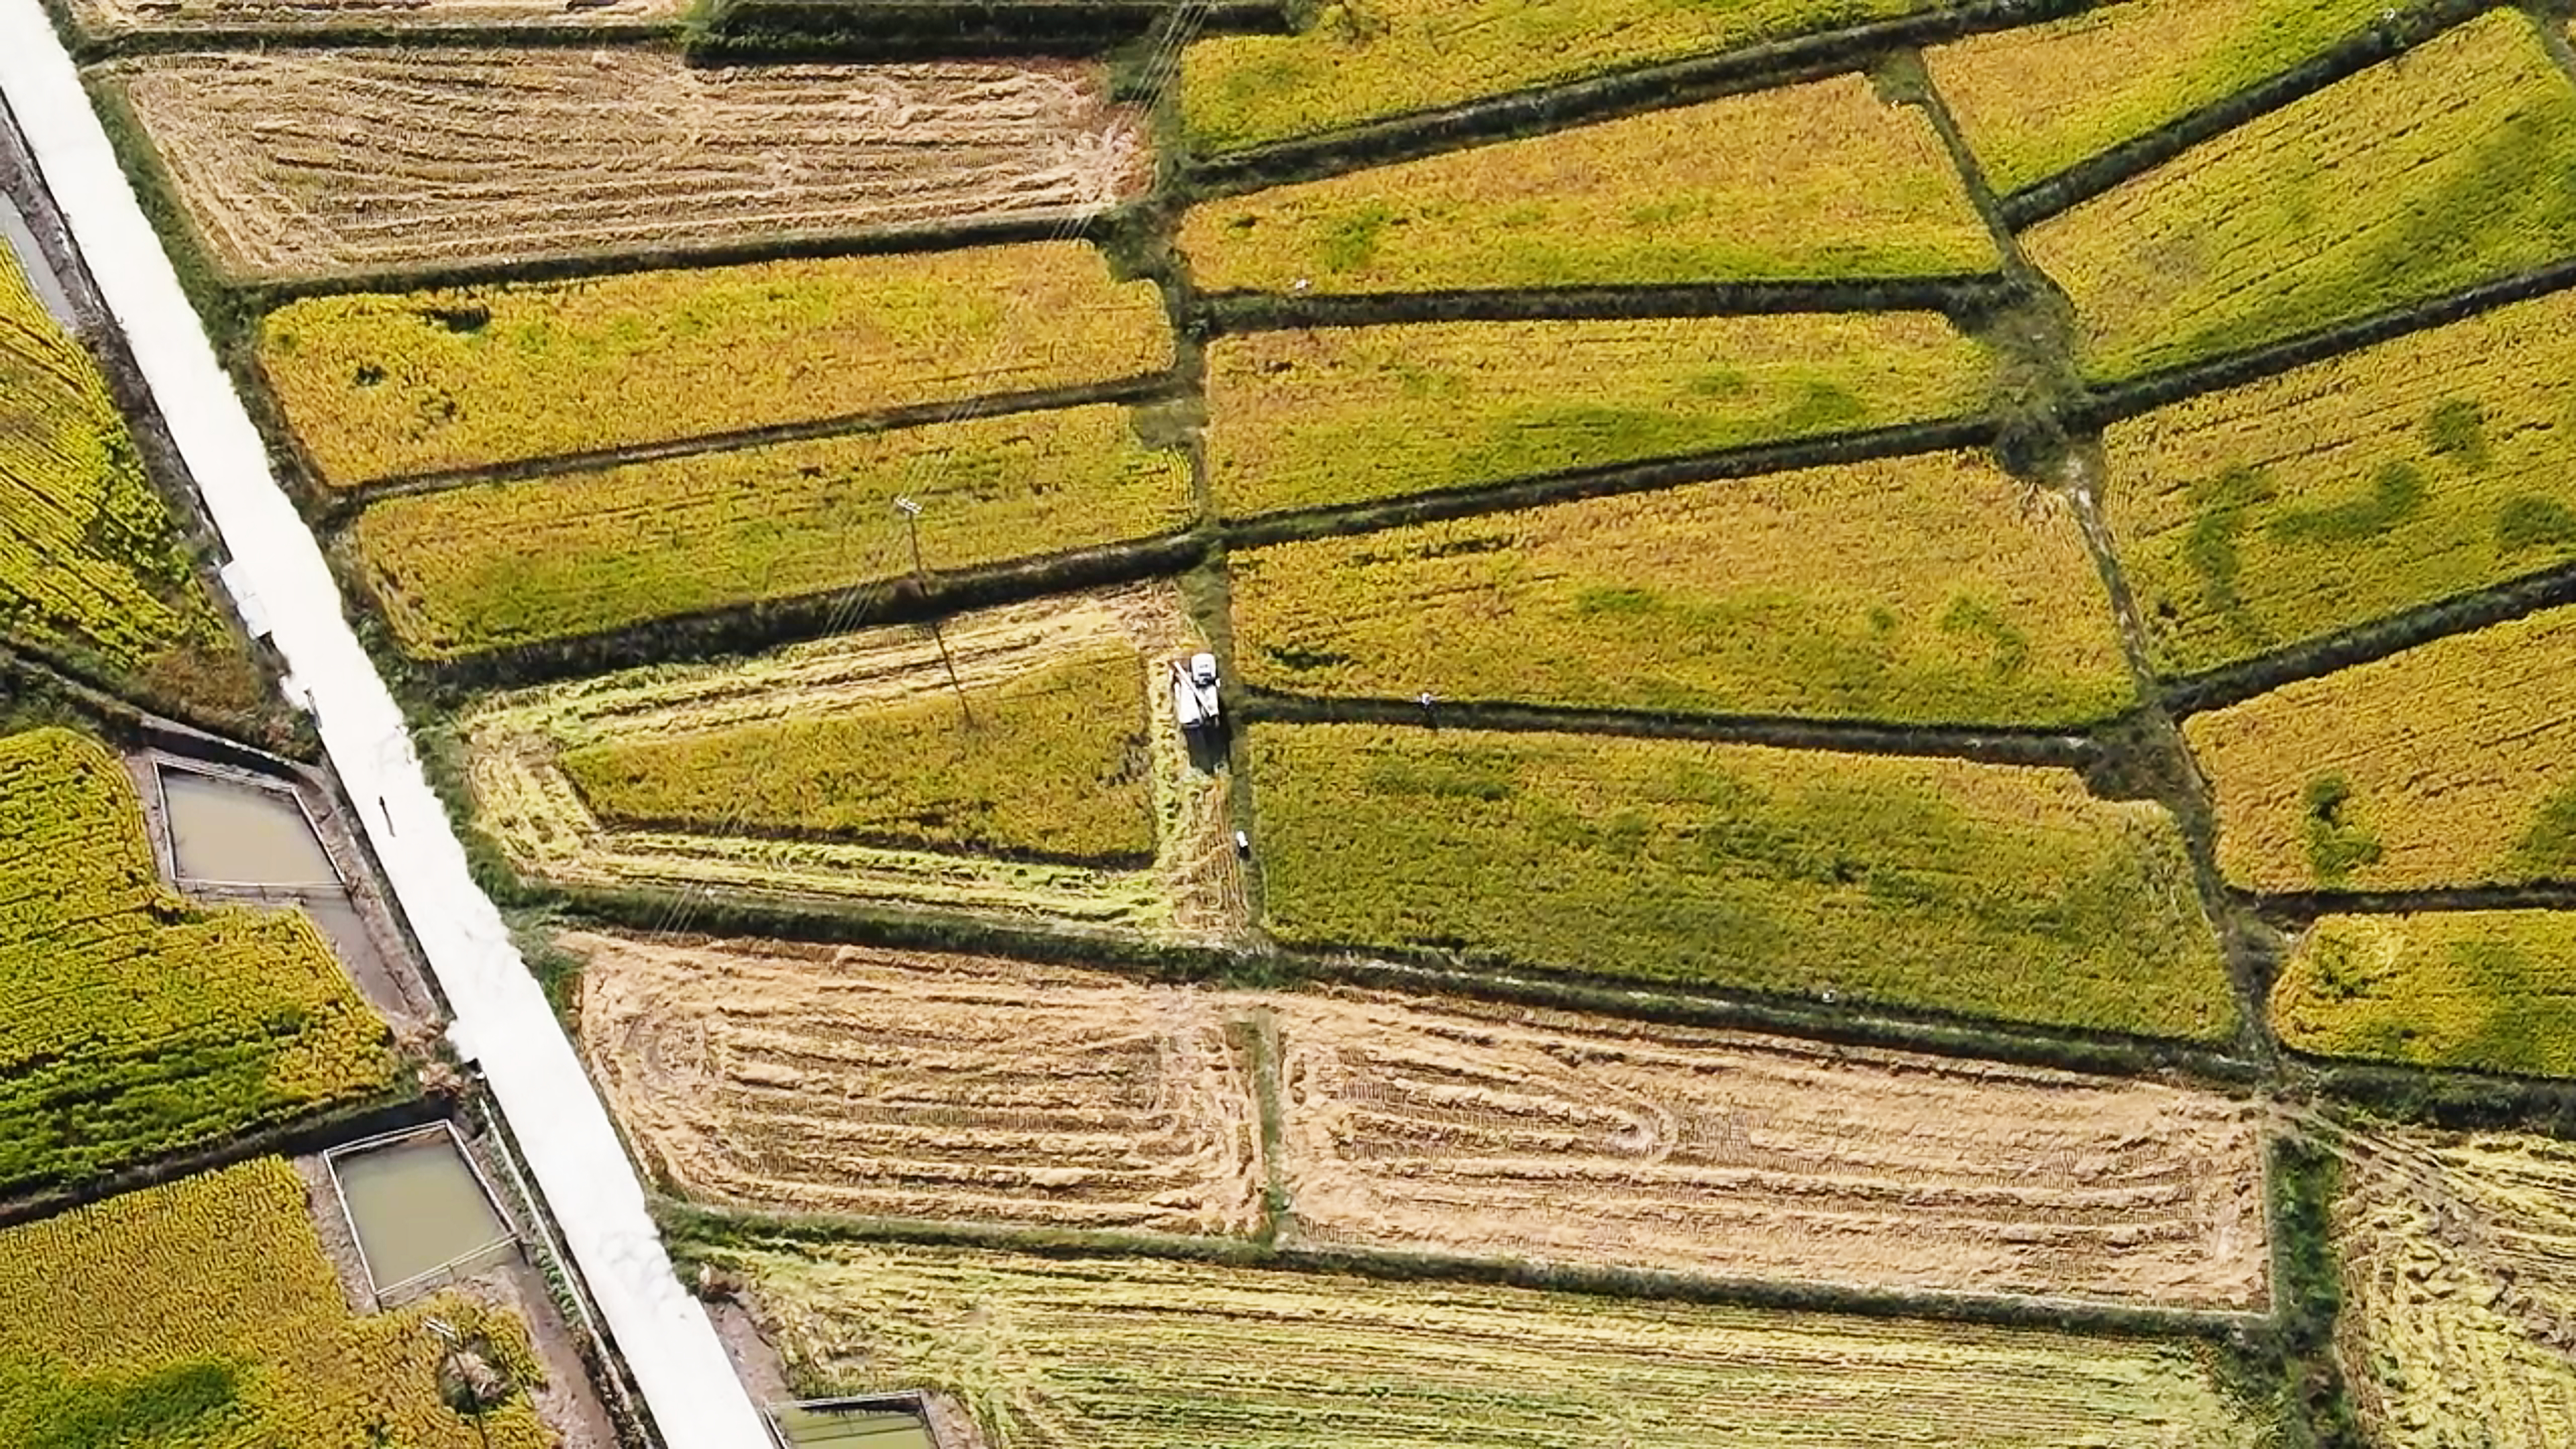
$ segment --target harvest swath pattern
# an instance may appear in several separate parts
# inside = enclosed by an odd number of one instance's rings
[[[94,741],[61,729],[44,729],[0,740],[0,1005],[0,1193],[68,1181],[223,1138],[390,1087],[396,1068],[385,1025],[355,993],[310,921],[299,913],[193,908],[161,888],[135,790],[119,761]]]
[[[2158,805],[2093,799],[2071,771],[1670,741],[1333,726],[1256,726],[1248,735],[1270,927],[1293,945],[1423,952],[1462,949],[1531,966],[1807,995],[1817,993],[2063,1026],[2223,1040],[2238,1026],[2218,948],[2196,898],[2179,828]]]
[[[2368,916],[2330,915],[2318,919],[2300,941],[2274,989],[2269,1012],[2281,1044],[2303,1052],[2529,1075],[2576,1077],[2576,915],[2546,910],[2493,910]]]
[[[602,824],[563,769],[563,753],[688,740],[795,719],[851,721],[956,707],[937,641],[917,626],[866,630],[730,663],[646,669],[488,698],[461,714],[475,824],[524,873],[556,885],[702,887],[779,898],[900,903],[1005,919],[1205,938],[1234,931],[1243,912],[1227,835],[1223,784],[1187,771],[1184,743],[1159,695],[1160,674],[1137,668],[1134,699],[1152,706],[1145,754],[1154,826],[1151,863],[1131,865],[1002,859],[941,849],[904,849],[828,837],[829,820],[819,815],[785,837],[752,835],[727,813],[692,830],[612,829]],[[1018,680],[1115,649],[1160,662],[1205,647],[1168,587],[1142,587],[955,616],[942,625],[947,652],[970,704],[1007,693]],[[1031,775],[1039,752],[1033,737],[995,734],[968,741],[978,775]],[[767,752],[750,763],[785,788],[813,780],[833,762]],[[1041,796],[1081,789],[1081,782],[1029,778],[1019,787]],[[1078,753],[1087,722],[1066,719],[1065,750]]]
[[[692,1197],[779,1210],[1202,1233],[1248,1233],[1258,1220],[1263,1172],[1247,1051],[1209,995],[1180,987],[1141,987],[1128,978],[985,959],[749,943],[694,944],[574,934],[557,941],[588,961],[581,978],[581,1036],[595,1076],[650,1162]]]
[[[1291,1240],[1701,1272],[1718,1278],[1788,1278],[1882,1287],[2135,1300],[2195,1308],[2259,1309],[2266,1286],[2260,1131],[2253,1106],[2205,1093],[2030,1069],[1455,1002],[1274,995],[1264,1000],[1279,1034]]]
[[[1371,5],[1340,0],[1320,6],[1298,36],[1211,36],[1189,47],[1181,66],[1180,103],[1189,144],[1202,154],[1218,154],[1497,94],[1931,8],[1938,0],[1755,0],[1718,7],[1672,5],[1661,0],[1381,0]]]
[[[2561,292],[2165,408],[2108,428],[2106,508],[2131,585],[2139,594],[2160,673],[2194,673],[2576,559],[2576,493],[2565,484],[2576,441],[2576,292]]]
[[[2254,1445],[2258,1437],[2189,1349],[2169,1344],[1968,1325],[1610,1300],[1446,1283],[1397,1283],[1130,1258],[1055,1260],[978,1251],[846,1243],[799,1250],[791,1246],[700,1249],[717,1266],[743,1273],[777,1312],[790,1364],[841,1390],[861,1391],[932,1384],[960,1397],[994,1442],[1018,1449],[1201,1449],[1212,1444],[1336,1445],[1344,1449],[1531,1449],[1601,1441],[1639,1449],[1705,1449],[1714,1423],[1734,1449],[1870,1449],[1905,1441],[2015,1449],[2151,1444],[2196,1449]]]
[[[264,319],[258,357],[265,375],[320,477],[333,486],[587,450],[602,450],[1012,392],[1100,382],[1158,372],[1172,360],[1168,323],[1152,282],[1114,282],[1101,255],[1082,243],[1040,242],[942,252],[795,260],[414,292],[322,296],[291,302]]]
[[[435,263],[506,260],[942,226],[974,220],[1079,216],[1108,208],[1141,177],[1143,143],[1132,115],[1107,105],[1103,78],[1082,66],[933,63],[893,66],[691,67],[671,50],[327,49],[146,56],[93,73],[135,110],[219,263],[240,275],[303,276]]]
[[[2118,712],[2134,694],[2101,585],[2070,512],[2054,497],[2032,494],[1975,454],[1921,456],[1722,482],[1240,552],[1231,557],[1237,653],[1249,681],[1295,691],[1408,698],[1426,689],[1442,698],[1717,713],[1856,717],[1922,723],[2082,723]]]
[[[578,28],[610,23],[676,22],[688,7],[688,0],[587,0],[575,7],[558,0],[411,0],[393,5],[384,0],[68,0],[67,8],[81,30],[100,35],[174,30],[279,28],[315,29],[355,23],[369,27],[560,26]]]
[[[886,583],[914,573],[911,537],[917,531],[923,568],[946,572],[1148,538],[1183,528],[1192,514],[1187,456],[1143,441],[1128,408],[1105,405],[960,420],[732,452],[707,453],[387,498],[365,509],[350,530],[370,590],[410,653],[445,658],[625,627],[680,615]],[[909,529],[893,500],[909,495],[923,510]]]
[[[2074,298],[2088,376],[2113,379],[2200,360],[2576,256],[2576,191],[2529,181],[2576,169],[2576,89],[2545,52],[2527,18],[2509,7],[2215,139],[2025,233],[2028,255]]]
[[[1345,504],[1817,435],[1968,415],[1985,406],[1994,382],[1987,354],[1935,314],[1801,315],[1637,321],[1465,322],[1262,332],[1218,338],[1208,347],[1208,471],[1219,510],[1234,515]]]
[[[2039,25],[1995,31],[1927,52],[1929,72],[1997,192],[2019,190],[2290,70],[2375,23],[2390,8],[2386,0],[2126,0]]]
[[[353,1317],[310,1221],[304,1182],[282,1158],[262,1158],[222,1171],[136,1192],[29,1225],[0,1230],[0,1341],[0,1442],[45,1448],[149,1443],[159,1449],[227,1449],[246,1444],[348,1445],[396,1443],[421,1449],[540,1449],[557,1441],[537,1417],[526,1389],[544,1376],[520,1322],[461,1295],[437,1297],[388,1314]],[[470,1422],[442,1401],[438,1379],[442,1344],[424,1326],[430,1316],[445,1319],[520,1388]]]
[[[1185,217],[1179,239],[1199,288],[1288,290],[1301,279],[1320,292],[1404,292],[1442,289],[1883,277],[1993,272],[1998,259],[1929,123],[1918,109],[1880,102],[1863,78],[1848,76],[1789,89],[1745,95],[1205,202]]]
[[[2294,681],[2266,695],[2187,721],[2186,735],[2212,782],[2218,812],[2220,864],[2232,880],[2262,890],[2427,888],[2541,880],[2576,881],[2576,786],[2566,769],[2576,745],[2576,608],[2562,608],[2444,639],[2316,679]]]

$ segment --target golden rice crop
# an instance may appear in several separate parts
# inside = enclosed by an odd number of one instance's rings
[[[2118,712],[2135,694],[2107,601],[2072,514],[2051,496],[2032,497],[1981,455],[1941,454],[1843,465],[1236,552],[1230,560],[1237,660],[1248,682],[1303,692],[1483,700],[1702,712],[1854,717],[1921,723],[2080,723]]]
[[[956,1396],[998,1442],[1019,1449],[1196,1449],[1215,1444],[1339,1445],[1347,1449],[1530,1449],[1581,1442],[1649,1449],[1703,1449],[1715,1423],[1732,1449],[1862,1449],[1910,1440],[1996,1449],[2151,1443],[2191,1449],[2254,1445],[2259,1437],[2190,1348],[2141,1338],[2089,1338],[2045,1330],[1602,1298],[1438,1282],[1392,1282],[1149,1259],[1055,1259],[964,1249],[848,1242],[704,1248],[708,1260],[747,1277],[772,1315],[791,1365],[838,1390],[866,1391],[929,1383]]]
[[[1584,468],[1974,413],[1988,402],[1994,370],[1986,352],[1933,313],[1763,316],[1627,321],[1448,322],[1248,333],[1217,338],[1207,348],[1207,467],[1219,507],[1230,515],[1337,505]]]
[[[1998,259],[1936,135],[1921,110],[1881,102],[1862,78],[1849,76],[1660,111],[1207,202],[1186,214],[1179,241],[1201,288],[1289,290],[1300,280],[1325,293],[1790,279],[1846,279],[1994,271]]]
[[[2566,767],[2576,748],[2576,606],[2439,640],[2189,719],[2184,731],[2215,791],[2220,866],[2232,881],[2256,890],[2437,888],[2539,880],[2576,881],[2576,786]]]
[[[353,1317],[309,1219],[305,1183],[282,1158],[261,1158],[209,1174],[152,1187],[0,1233],[0,1392],[0,1442],[21,1446],[152,1445],[159,1449],[227,1449],[252,1444],[327,1446],[398,1444],[425,1449],[539,1449],[556,1441],[537,1416],[529,1390],[544,1383],[543,1370],[519,1320],[460,1295],[435,1297],[380,1316]],[[472,1421],[448,1407],[438,1387],[443,1344],[425,1326],[431,1316],[446,1320],[516,1389]]]
[[[1722,6],[1680,6],[1649,0],[1328,0],[1300,34],[1210,36],[1188,46],[1181,63],[1180,102],[1189,144],[1201,154],[1219,154],[1512,91],[1931,8],[1937,0],[1742,0]]]
[[[2107,429],[2108,482],[2103,501],[2130,583],[2140,598],[2159,672],[2182,674],[2209,669],[2576,559],[2576,496],[2564,482],[2576,457],[2576,293],[2557,293],[2150,413]]]
[[[2007,193],[2030,185],[2294,68],[2379,20],[2387,0],[2121,0],[2064,19],[1978,35],[1927,52],[1925,59],[1935,83],[1996,191]]]
[[[2538,909],[2322,916],[2299,942],[2274,989],[2268,1012],[2281,1044],[2306,1053],[2530,1075],[2576,1077],[2576,914]]]
[[[333,486],[566,453],[606,449],[1152,373],[1170,365],[1169,324],[1153,283],[1113,281],[1103,257],[1079,242],[1041,242],[931,253],[803,259],[417,292],[320,296],[295,301],[267,315],[258,358],[294,432],[322,479]]]
[[[2505,8],[2204,144],[2024,233],[2026,253],[2073,297],[2087,375],[2117,379],[2237,351],[2576,255],[2576,189],[2531,182],[2576,171],[2576,95],[2524,16]]]
[[[0,1192],[87,1178],[108,1169],[215,1141],[391,1085],[396,1066],[384,1023],[357,995],[309,919],[298,912],[195,908],[163,889],[143,830],[137,794],[119,759],[85,736],[52,727],[0,739],[0,974]]]
[[[933,573],[1146,538],[1183,528],[1193,512],[1186,456],[1141,442],[1124,407],[1097,406],[941,422],[884,432],[703,454],[386,498],[365,510],[350,529],[367,583],[408,651],[423,657],[449,657],[723,607],[882,583],[913,573],[910,535],[894,498],[914,498],[922,566]]]
[[[2061,1026],[2223,1040],[2238,1026],[2229,983],[2175,823],[2157,804],[2093,799],[2073,771],[1645,739],[1504,734],[1352,725],[1256,725],[1247,734],[1269,926],[1280,940],[1303,947],[1416,952],[1464,950],[1479,960],[1804,995],[1815,993]]]

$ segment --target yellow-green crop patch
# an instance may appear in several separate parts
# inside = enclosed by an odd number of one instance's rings
[[[2258,890],[2440,888],[2540,880],[2576,882],[2576,783],[2567,766],[2576,756],[2576,608],[2570,606],[2439,640],[2190,718],[2185,733],[2212,785],[2218,814],[2220,866],[2232,881]]]
[[[294,432],[325,484],[345,487],[397,475],[464,469],[522,459],[655,443],[1003,393],[1080,385],[1152,373],[1170,365],[1169,323],[1154,283],[1114,281],[1104,257],[1081,243],[1041,242],[940,252],[792,260],[396,294],[354,294],[299,299],[269,314],[263,324],[258,358]]]
[[[2106,596],[2072,513],[2051,495],[2031,495],[1980,455],[1941,454],[1868,462],[1240,551],[1230,556],[1237,661],[1248,682],[1300,692],[1534,702],[1573,706],[1880,719],[1910,723],[2076,724],[2115,714],[2135,697]]]
[[[2539,909],[2321,917],[2302,938],[2274,988],[2269,1011],[2281,1044],[2306,1053],[2530,1075],[2576,1077],[2576,915]]]
[[[930,424],[912,428],[614,466],[532,480],[484,484],[388,498],[366,509],[351,530],[368,585],[408,651],[424,657],[449,657],[646,622],[696,611],[881,583],[913,571],[906,524],[893,501],[907,495],[922,507],[916,523],[924,567],[938,572],[1151,537],[1184,527],[1192,513],[1187,458],[1138,439],[1127,408],[1098,405]]]
[[[1675,5],[1666,0],[1329,0],[1296,36],[1213,36],[1190,45],[1181,62],[1180,99],[1188,143],[1200,155],[1216,155],[1519,90],[1928,9],[1940,0],[1737,0],[1721,5]]]
[[[2508,7],[2199,146],[2023,234],[2027,254],[2073,297],[2086,372],[2096,379],[2119,379],[2240,350],[2576,256],[2576,189],[2547,180],[2576,172],[2576,88],[2546,52],[2528,18]]]
[[[1187,213],[1179,237],[1196,284],[1204,289],[1381,293],[1453,289],[1875,278],[1993,272],[1999,260],[1924,112],[1880,100],[1860,76],[1845,77],[1659,111],[1206,202]]]
[[[811,1246],[757,1242],[694,1251],[749,1280],[772,1315],[790,1364],[815,1381],[852,1393],[928,1384],[957,1397],[995,1443],[1019,1449],[1202,1449],[1208,1445],[1495,1449],[1599,1443],[1634,1449],[1704,1449],[1716,1424],[1731,1449],[1867,1449],[1908,1441],[2007,1449],[2154,1443],[2182,1449],[2251,1449],[2261,1436],[2194,1348],[2145,1338],[2090,1338],[2048,1330],[1577,1296],[1449,1282],[1397,1282],[1139,1258],[1053,1259],[980,1250],[850,1242]]]
[[[2156,804],[2096,800],[2072,771],[1674,741],[1332,725],[1259,725],[1249,734],[1268,923],[1280,940],[1305,947],[1465,952],[1482,959],[1608,975],[1880,1002],[2068,1027],[2221,1040],[2238,1027],[2228,980],[2175,822]]]
[[[358,996],[309,920],[298,912],[195,908],[164,890],[144,832],[137,793],[121,762],[93,739],[50,727],[0,739],[0,1014],[0,1194],[91,1177],[106,1170],[212,1142],[390,1086],[396,1067],[385,1025]]]
[[[777,717],[659,739],[596,744],[564,752],[559,763],[602,824],[617,828],[848,838],[870,842],[1114,862],[1149,860],[1156,845],[1148,765],[1146,665],[1133,648],[1113,641],[977,692],[969,703],[933,694],[871,713]]]
[[[2524,302],[2150,413],[2107,429],[2108,484],[2103,502],[2129,578],[2140,599],[2160,673],[2203,671],[2576,559],[2576,291]]]
[[[2299,66],[2381,19],[2388,0],[2126,0],[2039,25],[1990,32],[1927,52],[1929,72],[1997,192],[2017,191]]]
[[[1207,466],[1218,507],[1230,515],[1342,505],[1557,472],[1971,414],[1990,398],[1994,368],[1985,350],[1930,313],[1760,316],[1628,321],[1443,322],[1252,333],[1218,338],[1208,348]]]

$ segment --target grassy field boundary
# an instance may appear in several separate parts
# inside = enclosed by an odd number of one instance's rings
[[[2502,1074],[2476,1068],[2422,1066],[2369,1059],[2326,1056],[2284,1049],[2283,1058],[2306,1088],[2318,1096],[2353,1105],[2388,1121],[2451,1131],[2526,1131],[2566,1141],[2576,1141],[2576,1080]]]
[[[2069,209],[2221,135],[2411,49],[2509,0],[2425,0],[2409,8],[2391,9],[2395,19],[2376,22],[2302,64],[2250,88],[2186,113],[2165,125],[1999,198],[2000,213],[2015,232]]]
[[[2158,1308],[2031,1296],[1852,1288],[1828,1283],[1720,1278],[1661,1270],[1585,1267],[1431,1252],[1267,1246],[1251,1240],[1103,1231],[973,1226],[953,1223],[733,1210],[657,1196],[650,1204],[658,1224],[681,1245],[734,1246],[753,1239],[816,1243],[867,1241],[999,1249],[1050,1258],[1149,1257],[1279,1271],[1401,1282],[1437,1281],[1587,1296],[2049,1329],[2100,1337],[2193,1338],[2223,1343],[2266,1320],[2263,1314]]]
[[[1193,25],[1203,33],[1287,33],[1291,20],[1288,0],[862,0],[712,0],[688,24],[683,41],[692,65],[828,60],[881,60],[920,57],[1053,56],[1104,54],[1145,39],[1183,9],[1197,13]]]
[[[2512,885],[2364,891],[2322,890],[2287,892],[2234,891],[2235,895],[2252,908],[2290,925],[2303,925],[2325,915],[2405,915],[2436,912],[2473,912],[2526,909],[2576,911],[2576,880]]]
[[[2293,1137],[2275,1138],[2267,1174],[2276,1313],[2256,1352],[2269,1363],[2288,1422],[2284,1449],[2368,1449],[2356,1425],[2335,1350],[2336,1324],[2342,1305],[2340,1270],[2331,1222],[2341,1163],[2331,1150]]]
[[[1199,200],[1311,180],[1599,121],[1864,70],[1888,51],[2059,18],[2089,8],[2096,0],[1961,0],[1934,10],[1725,50],[1709,55],[1516,91],[1216,158],[1191,157],[1178,126],[1159,129],[1157,141],[1178,159],[1177,190],[1189,199]]]
[[[1999,271],[1860,281],[1798,281],[1715,282],[1691,285],[1440,290],[1355,294],[1311,293],[1288,295],[1246,289],[1198,293],[1185,325],[1212,335],[1446,321],[1615,320],[1818,313],[1941,312],[1963,329],[2007,302],[2013,289]]]

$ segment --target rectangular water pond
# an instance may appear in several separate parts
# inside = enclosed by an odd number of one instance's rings
[[[182,881],[289,887],[335,887],[341,883],[297,797],[289,790],[189,770],[162,768],[159,773],[175,873]]]
[[[911,1409],[875,1404],[840,1407],[825,1405],[792,1405],[772,1409],[772,1418],[790,1449],[810,1449],[814,1446],[830,1446],[834,1449],[938,1449],[922,1416]]]
[[[467,1274],[506,1259],[514,1239],[453,1132],[446,1125],[336,1150],[327,1157],[375,1292],[381,1300],[400,1288],[435,1285],[446,1280],[446,1268]]]

